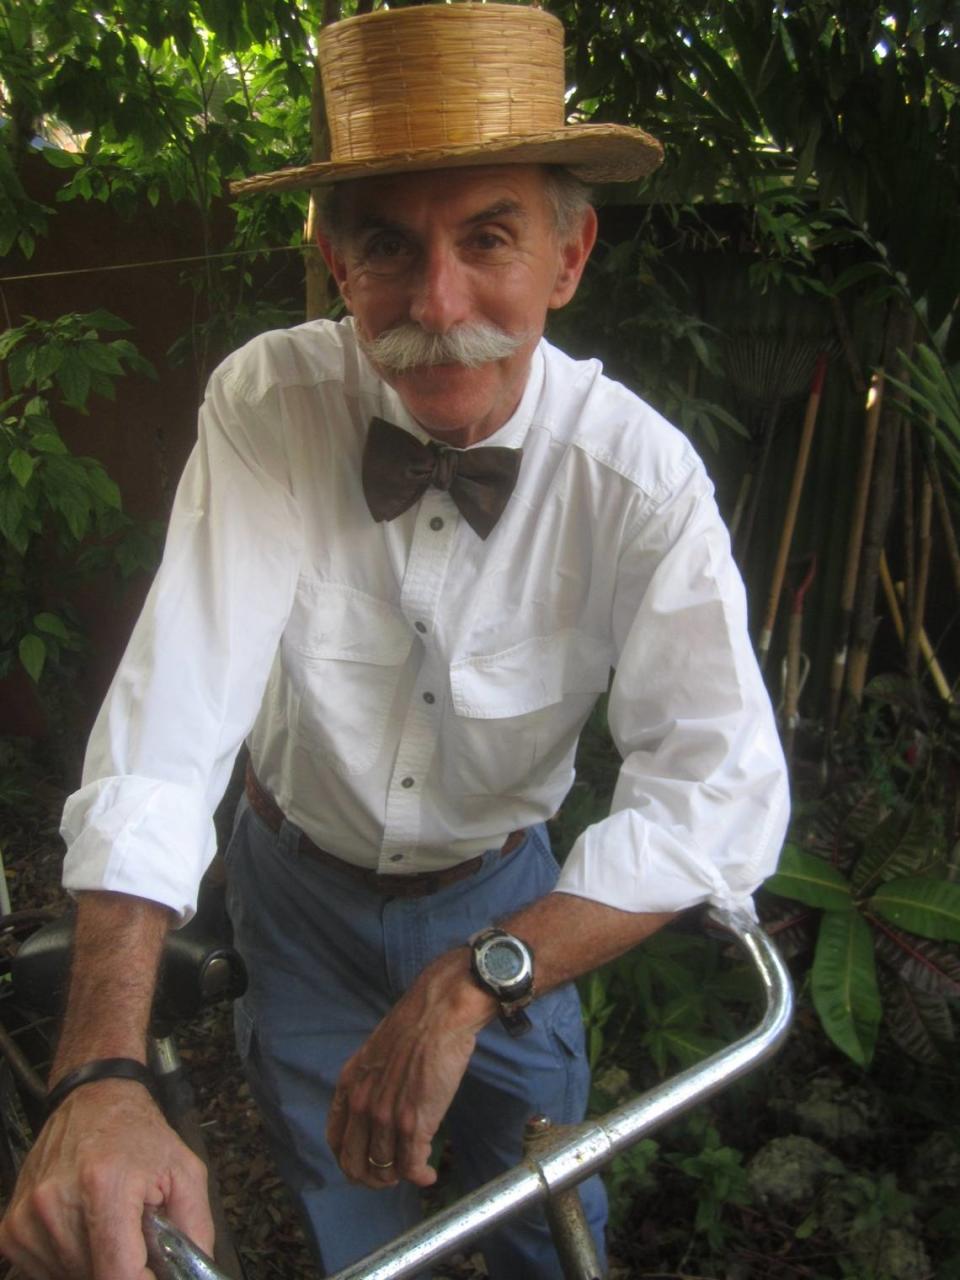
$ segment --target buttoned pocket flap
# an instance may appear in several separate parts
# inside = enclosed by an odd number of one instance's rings
[[[413,634],[409,625],[394,607],[355,589],[335,584],[321,583],[300,586],[287,630],[287,641],[305,658],[371,664],[381,666],[399,666],[405,661],[413,642]]]
[[[483,719],[495,719],[525,715],[559,702],[571,694],[598,694],[606,690],[611,666],[609,647],[601,640],[574,629],[567,629],[547,636],[533,637],[505,650],[458,661],[451,665],[450,674],[453,705],[458,715]]]

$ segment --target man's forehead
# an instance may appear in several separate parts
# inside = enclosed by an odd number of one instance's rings
[[[440,201],[468,221],[485,216],[512,216],[526,219],[546,206],[546,173],[541,166],[502,165],[426,171],[355,180],[341,184],[337,199],[341,210],[355,226],[401,221],[404,210],[416,210],[420,205],[435,208]]]

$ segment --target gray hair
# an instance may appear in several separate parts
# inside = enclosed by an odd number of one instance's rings
[[[546,196],[551,209],[555,230],[562,240],[577,231],[584,216],[591,205],[591,189],[564,166],[544,165]],[[349,183],[332,183],[316,189],[315,195],[320,226],[327,237],[336,245],[341,243],[346,232],[343,192]]]
[[[561,239],[575,233],[579,228],[584,216],[591,205],[591,189],[568,169],[561,166],[545,166],[545,173],[547,198],[551,206],[555,229]]]

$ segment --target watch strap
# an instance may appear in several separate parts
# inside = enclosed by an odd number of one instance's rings
[[[93,1060],[67,1073],[48,1091],[46,1099],[47,1115],[51,1113],[76,1089],[86,1084],[98,1082],[105,1079],[129,1079],[143,1085],[156,1101],[158,1093],[156,1080],[151,1070],[137,1059],[119,1057]]]

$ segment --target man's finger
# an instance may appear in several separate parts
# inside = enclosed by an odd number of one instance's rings
[[[206,1168],[197,1158],[187,1169],[174,1179],[162,1210],[173,1224],[180,1230],[199,1248],[209,1255],[213,1256],[215,1240],[215,1229],[209,1203],[207,1185],[208,1181]]]
[[[143,1201],[141,1196],[122,1195],[114,1197],[114,1203],[107,1206],[100,1203],[88,1205],[87,1218],[91,1273],[95,1280],[128,1280],[132,1277],[140,1277],[146,1268],[146,1246],[142,1228]]]
[[[337,1154],[341,1168],[348,1178],[355,1182],[367,1183],[373,1181],[367,1159],[369,1152],[370,1126],[366,1114],[354,1112],[351,1108],[341,1144]]]
[[[339,1155],[348,1118],[348,1105],[345,1091],[339,1085],[335,1091],[329,1108],[327,1121],[326,1134],[327,1141],[335,1155]]]
[[[432,1150],[432,1134],[428,1139],[418,1134],[406,1139],[400,1138],[397,1146],[396,1167],[398,1175],[419,1187],[427,1187],[433,1185],[437,1178],[436,1170],[429,1165],[429,1160]]]

